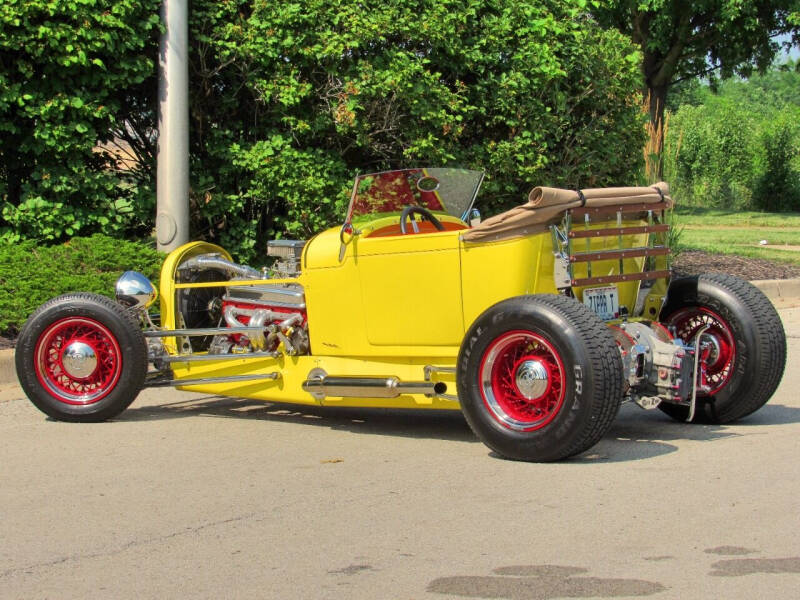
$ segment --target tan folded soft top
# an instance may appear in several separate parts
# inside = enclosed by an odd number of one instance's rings
[[[595,188],[578,191],[545,187],[535,187],[530,193],[526,203],[487,219],[461,236],[465,242],[479,242],[501,240],[544,232],[550,225],[558,223],[566,210],[583,206],[591,208],[619,205],[666,202],[670,209],[673,204],[667,183],[661,182],[649,187],[621,187]]]

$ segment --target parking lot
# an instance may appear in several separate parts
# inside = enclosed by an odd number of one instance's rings
[[[526,464],[499,459],[473,436],[459,413],[392,412],[296,408],[159,389],[145,391],[117,421],[92,426],[48,421],[11,385],[0,388],[0,598],[219,598],[498,598],[521,599],[580,598],[797,598],[800,587],[800,433],[800,308],[781,310],[789,339],[788,369],[776,397],[758,413],[732,426],[688,426],[626,404],[607,437],[587,454],[559,464]]]

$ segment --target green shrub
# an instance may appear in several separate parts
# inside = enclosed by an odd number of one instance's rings
[[[755,167],[758,150],[759,124],[748,109],[724,101],[720,106],[682,106],[670,120],[668,138],[665,148],[665,175],[673,183],[673,192],[683,202],[709,207],[742,208],[751,206],[755,179]]]
[[[87,238],[75,238],[64,244],[47,247],[39,247],[33,242],[0,245],[0,334],[14,336],[27,318],[38,306],[57,295],[73,291],[87,291],[114,297],[114,282],[124,270],[135,270],[141,272],[157,284],[160,267],[165,255],[158,252],[148,243],[122,241],[98,234]]]
[[[156,72],[155,61],[160,24],[157,0],[86,0],[67,2],[52,0],[4,0],[0,4],[0,242],[13,243],[23,239],[56,242],[100,231],[121,235],[146,232],[153,217],[152,203],[142,202],[141,186],[133,181],[136,170],[122,169],[121,159],[130,159],[132,154],[147,154],[146,146],[152,146],[152,130],[137,138],[145,143],[120,155],[113,143],[123,137],[135,141],[136,122],[154,119]]]
[[[793,70],[777,69],[764,76],[754,77],[748,81],[731,81],[722,85],[718,93],[714,93],[706,86],[694,87],[684,98],[685,102],[671,116],[664,149],[665,178],[671,182],[673,193],[680,203],[710,208],[800,211],[800,94],[800,74]]]
[[[764,150],[763,165],[754,190],[754,206],[763,210],[784,212],[800,210],[800,170],[797,165],[798,149],[800,145],[799,125],[780,119],[762,132],[762,143]]]

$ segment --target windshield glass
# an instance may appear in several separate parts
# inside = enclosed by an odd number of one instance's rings
[[[472,206],[484,176],[484,172],[453,168],[417,168],[391,171],[361,175],[356,178],[348,211],[346,222],[363,217],[386,213],[400,212],[407,206],[418,206],[436,212],[444,212],[462,219]]]

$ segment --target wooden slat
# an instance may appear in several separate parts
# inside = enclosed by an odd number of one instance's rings
[[[569,257],[570,262],[585,262],[599,260],[615,259],[619,258],[622,259],[636,257],[666,255],[670,253],[670,249],[663,247],[655,247],[651,248],[632,248],[594,252],[577,253]]]
[[[666,270],[662,271],[648,271],[640,273],[636,273],[598,277],[594,277],[579,279],[574,279],[570,282],[572,286],[579,287],[590,285],[604,284],[640,280],[648,280],[666,277],[670,276],[670,271]]]
[[[643,203],[605,206],[601,207],[584,207],[569,209],[574,218],[582,218],[588,213],[590,217],[599,216],[609,216],[621,212],[625,214],[653,211],[659,212],[668,209],[666,202],[660,202],[656,203]]]
[[[623,227],[607,228],[583,230],[571,230],[568,234],[570,238],[587,238],[604,237],[633,234],[637,234],[661,232],[665,232],[669,230],[669,225],[664,224],[662,225],[651,225],[645,226]]]

